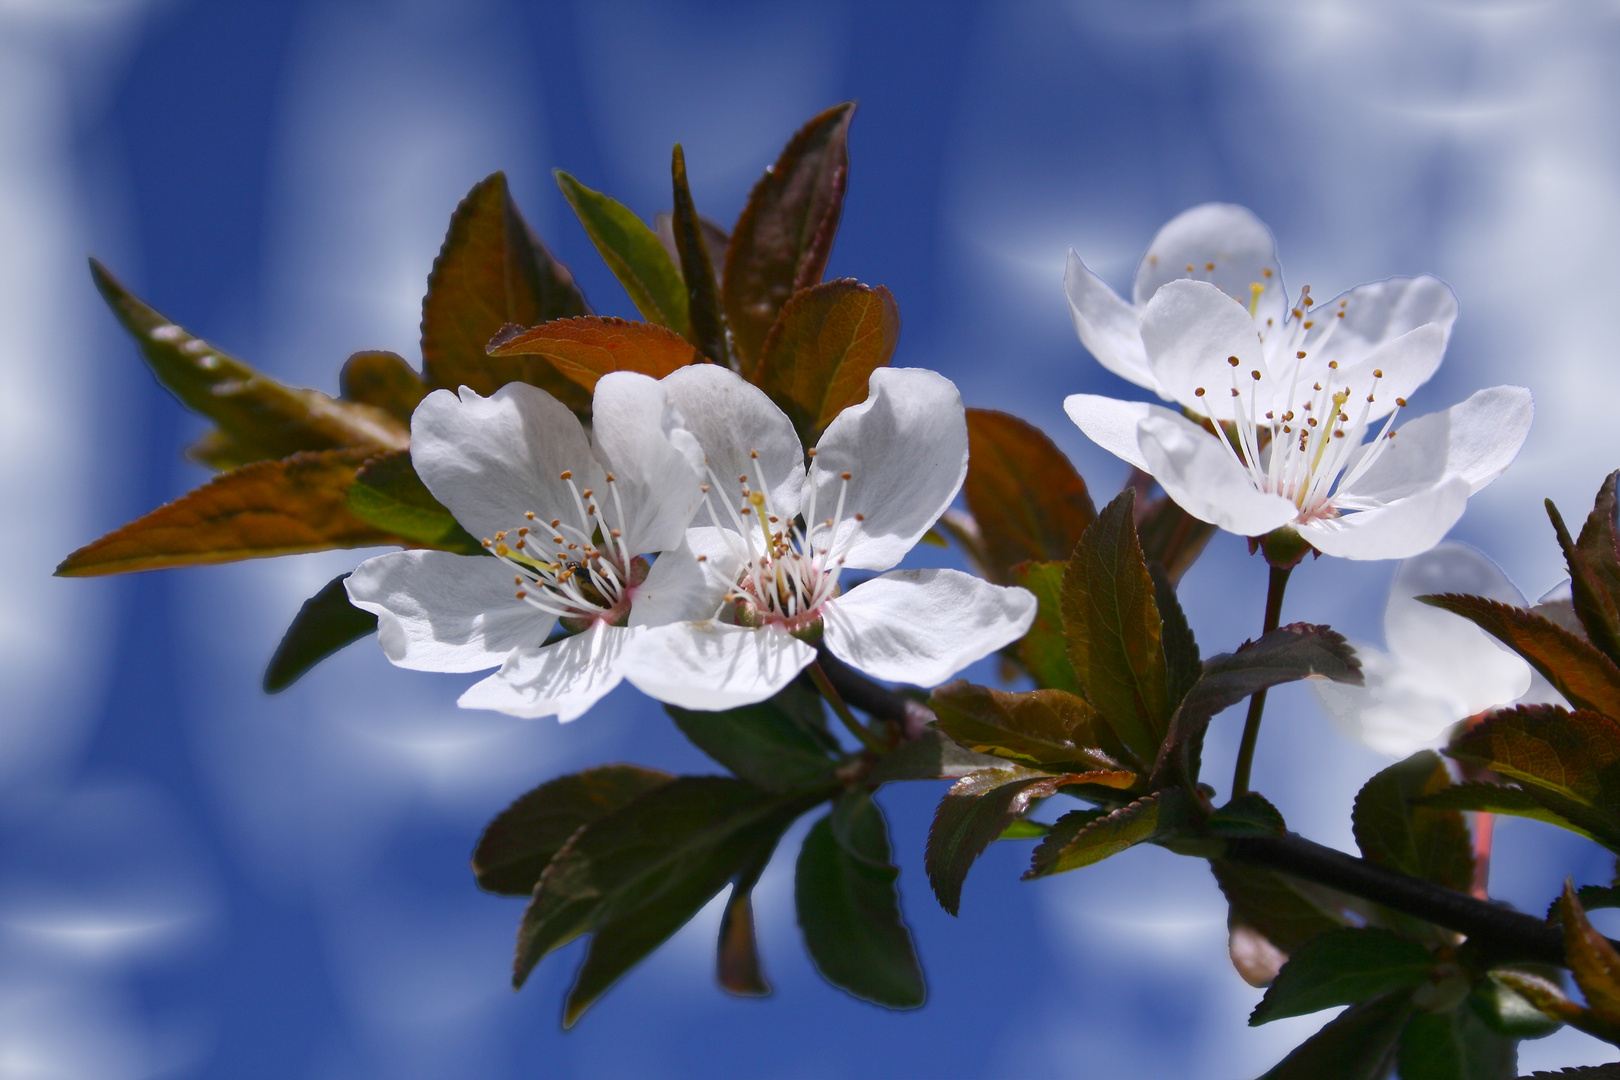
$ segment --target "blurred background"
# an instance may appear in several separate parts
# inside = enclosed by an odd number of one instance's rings
[[[1394,0],[796,3],[774,0],[0,0],[0,461],[0,1077],[1158,1077],[1221,1078],[1260,1073],[1324,1018],[1243,1026],[1257,996],[1227,964],[1223,905],[1204,864],[1149,848],[1055,880],[1020,884],[1027,844],[999,844],[972,872],[959,920],[941,913],[920,870],[924,835],[940,783],[885,789],[905,900],[932,991],[925,1009],[889,1014],[822,984],[803,953],[791,908],[793,833],[754,896],[773,999],[727,999],[712,982],[715,904],[612,991],[572,1033],[556,1026],[579,944],[550,959],[518,996],[506,980],[520,902],[478,893],[466,861],[481,825],[521,791],[562,772],[613,760],[708,772],[655,706],[626,687],[568,727],[455,709],[465,678],[393,670],[365,640],[273,699],[258,690],[263,665],[302,599],[359,558],[351,552],[94,581],[48,577],[63,554],[205,479],[180,451],[202,428],[150,379],[91,287],[83,259],[93,252],[160,311],[278,378],[335,392],[339,362],[362,347],[416,356],[420,294],[452,208],[473,182],[504,168],[527,216],[604,314],[634,313],[553,186],[556,165],[650,217],[667,206],[669,146],[683,142],[700,211],[729,224],[757,175],[800,121],[833,102],[857,97],[845,220],[829,271],[893,289],[905,320],[897,363],[932,366],[956,380],[969,404],[1019,412],[1069,451],[1103,502],[1125,471],[1067,423],[1060,399],[1079,390],[1142,397],[1089,360],[1073,336],[1060,282],[1069,246],[1123,291],[1157,226],[1191,204],[1214,199],[1248,204],[1277,232],[1287,281],[1325,298],[1361,281],[1432,271],[1455,288],[1462,307],[1446,365],[1412,405],[1426,413],[1499,381],[1533,388],[1537,422],[1517,466],[1473,502],[1454,535],[1490,553],[1532,599],[1561,578],[1541,497],[1579,516],[1620,454],[1615,299],[1620,253],[1620,4]],[[1353,793],[1385,760],[1336,734],[1307,692],[1274,693],[1255,780],[1306,836],[1347,848]],[[1230,649],[1260,626],[1265,569],[1224,534],[1183,582],[1182,598],[1206,653]],[[1608,862],[1565,833],[1513,820],[1499,826],[1496,890],[1527,910],[1542,911],[1563,874],[1606,882]],[[1284,617],[1330,623],[1375,645],[1392,564],[1320,560],[1296,574]],[[1523,1069],[1605,1061],[1613,1049],[1569,1031],[1523,1047]],[[1239,724],[1227,716],[1211,731],[1210,776],[1228,775]]]

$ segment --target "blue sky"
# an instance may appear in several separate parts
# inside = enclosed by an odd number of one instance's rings
[[[1288,280],[1327,297],[1363,280],[1432,271],[1453,284],[1463,308],[1445,367],[1412,404],[1426,413],[1499,381],[1531,386],[1538,422],[1516,467],[1475,501],[1453,535],[1486,550],[1533,597],[1559,579],[1541,497],[1577,513],[1620,457],[1612,302],[1620,266],[1620,11],[1613,4],[1384,2],[846,3],[459,0],[5,0],[0,12],[0,365],[0,492],[12,510],[0,555],[0,1077],[886,1076],[1226,1077],[1259,1073],[1321,1018],[1243,1027],[1256,996],[1226,964],[1223,909],[1204,865],[1152,849],[1040,884],[1018,883],[1023,849],[1001,844],[972,873],[959,920],[939,911],[920,872],[934,784],[885,791],[906,901],[932,991],[924,1010],[891,1015],[825,986],[805,959],[791,912],[791,857],[778,858],[756,894],[771,1000],[728,1000],[711,981],[715,909],[707,910],[566,1035],[555,1026],[578,946],[550,959],[518,996],[505,982],[519,904],[477,893],[465,862],[480,825],[518,793],[553,775],[611,759],[707,771],[658,710],[626,688],[568,727],[455,710],[462,679],[397,671],[362,642],[275,699],[258,692],[261,667],[301,600],[357,559],[344,553],[98,581],[50,580],[56,558],[204,478],[179,452],[201,428],[150,381],[94,294],[82,258],[93,252],[170,317],[280,378],[333,391],[340,360],[361,347],[415,354],[420,295],[451,208],[476,180],[505,168],[524,211],[604,313],[633,314],[549,179],[559,166],[648,216],[666,207],[669,145],[683,142],[699,209],[726,222],[794,126],[829,103],[856,97],[849,199],[829,272],[892,288],[905,322],[897,360],[955,378],[969,404],[1015,410],[1049,431],[1103,495],[1124,471],[1063,419],[1060,398],[1077,390],[1141,396],[1093,364],[1074,339],[1060,285],[1068,247],[1119,286],[1160,223],[1211,198],[1248,204],[1276,231]],[[1336,735],[1306,693],[1276,694],[1255,777],[1302,833],[1347,847],[1350,798],[1382,760]],[[1264,571],[1225,536],[1184,582],[1183,597],[1206,652],[1230,648],[1259,626]],[[1374,643],[1390,565],[1320,561],[1298,574],[1285,616],[1327,622]],[[1563,874],[1605,878],[1603,861],[1537,825],[1501,826],[1500,890],[1537,908]],[[1525,1067],[1605,1060],[1603,1046],[1569,1032],[1525,1048]],[[1211,733],[1211,773],[1221,775],[1236,745],[1230,719]]]

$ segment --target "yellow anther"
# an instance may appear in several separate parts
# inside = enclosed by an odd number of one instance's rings
[[[559,474],[559,478],[566,481],[572,478],[571,470],[565,470]]]
[[[1258,282],[1251,282],[1249,287],[1251,291],[1251,301],[1249,307],[1249,312],[1252,318],[1257,312],[1258,302],[1264,290],[1265,286]]]
[[[1267,278],[1271,278],[1273,275],[1273,271],[1269,268],[1264,268],[1262,271],[1262,275]]]
[[[1230,366],[1239,367],[1241,362],[1237,356],[1233,355],[1228,357],[1228,362]]]
[[[1215,264],[1211,262],[1206,263],[1204,268],[1206,272],[1212,272],[1215,268]]]
[[[1200,397],[1204,396],[1206,392],[1204,387],[1199,387],[1195,389],[1195,396]]]

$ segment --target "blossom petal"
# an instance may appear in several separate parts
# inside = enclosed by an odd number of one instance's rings
[[[1370,355],[1377,348],[1421,326],[1433,325],[1442,332],[1442,351],[1458,312],[1455,295],[1443,281],[1427,274],[1411,278],[1398,278],[1358,285],[1326,304],[1318,304],[1313,312],[1321,326],[1307,339],[1305,347],[1318,362],[1336,361],[1345,368]],[[1314,346],[1314,340],[1328,335],[1325,345]],[[1345,312],[1342,319],[1336,317],[1339,310]]]
[[[1271,317],[1279,326],[1289,303],[1283,288],[1274,239],[1269,229],[1248,209],[1233,204],[1206,203],[1185,211],[1160,228],[1138,268],[1133,291],[1134,303],[1141,308],[1166,282],[1191,277],[1210,282],[1247,309],[1251,299],[1251,283],[1264,285],[1257,311],[1261,324]]]
[[[1421,681],[1399,667],[1395,658],[1382,650],[1358,648],[1365,682],[1363,686],[1353,686],[1322,679],[1308,679],[1324,710],[1344,734],[1380,753],[1395,757],[1405,757],[1421,749],[1436,745],[1461,716],[1456,713],[1454,703],[1429,692]]]
[[[1295,519],[1299,511],[1293,502],[1285,497],[1259,490],[1250,476],[1217,437],[1183,417],[1162,408],[1139,421],[1138,437],[1146,467],[1174,502],[1195,517],[1238,535],[1260,536]]]
[[[1392,583],[1384,614],[1385,640],[1400,666],[1414,674],[1431,692],[1453,703],[1454,720],[1515,701],[1531,687],[1530,665],[1471,622],[1455,614],[1418,602],[1417,595],[1450,592],[1481,596],[1519,607],[1526,606],[1525,599],[1496,564],[1470,546],[1447,541],[1427,552],[1402,562]]]
[[[1353,464],[1341,489],[1342,505],[1375,505],[1390,502],[1432,487],[1443,478],[1457,476],[1467,480],[1469,494],[1476,493],[1500,475],[1515,458],[1529,432],[1534,410],[1531,393],[1522,387],[1500,386],[1481,390],[1449,410],[1426,415],[1397,428],[1397,437],[1381,445],[1377,459],[1359,477]],[[1362,455],[1372,452],[1374,443],[1362,450]]]
[[[1403,559],[1419,555],[1436,545],[1463,514],[1470,491],[1468,482],[1460,477],[1451,477],[1430,488],[1380,506],[1335,518],[1321,519],[1295,525],[1296,530],[1322,554],[1358,560]]]
[[[722,527],[733,527],[724,505],[740,503],[740,477],[747,475],[750,488],[759,489],[761,473],[773,512],[790,521],[798,512],[805,454],[790,420],[763,392],[724,367],[703,362],[682,368],[662,379],[671,402],[676,406],[682,426],[695,437],[720,488],[709,495]],[[713,524],[700,517],[700,523]]]
[[[707,556],[702,563],[691,545],[685,542],[681,546],[661,553],[653,563],[645,580],[632,590],[632,602],[628,621],[630,626],[655,626],[679,621],[708,619],[715,615],[734,581],[735,559],[724,546],[719,546],[720,556],[728,565],[709,568]],[[718,534],[720,530],[704,529],[705,534]]]
[[[1075,394],[1064,398],[1064,409],[1070,418],[1092,442],[1139,469],[1148,472],[1148,465],[1140,449],[1138,426],[1145,417],[1161,413],[1174,416],[1180,415],[1162,407],[1147,403],[1126,401],[1097,395]]]
[[[815,649],[778,627],[748,628],[708,620],[673,624],[641,631],[626,667],[626,677],[641,691],[662,702],[689,709],[716,711],[764,701],[785,687],[815,658]]]
[[[425,671],[466,672],[497,667],[516,648],[540,645],[548,635],[556,619],[515,597],[513,571],[498,559],[425,550],[391,552],[362,562],[344,582],[352,604],[379,616],[378,639],[390,661],[401,667]]]
[[[685,529],[701,502],[703,452],[694,437],[679,425],[679,416],[660,381],[632,372],[613,372],[598,380],[593,399],[593,435],[600,461],[614,477],[617,498],[599,493],[603,510],[621,531],[631,554],[663,551],[680,545]]]
[[[804,490],[805,519],[814,526],[835,516],[843,492],[843,516],[829,545],[825,530],[817,533],[814,545],[842,553],[846,567],[882,571],[894,566],[950,505],[967,474],[968,446],[965,412],[957,389],[947,378],[925,369],[881,368],[871,374],[867,401],[844,410],[830,423],[820,440]]]
[[[931,687],[945,681],[967,665],[1022,637],[1033,621],[1037,606],[1035,596],[1022,588],[996,586],[974,576],[950,569],[896,570],[859,585],[822,607],[826,647],[839,659],[877,678]]]
[[[1334,370],[1329,375],[1324,365],[1320,380],[1335,389],[1344,388],[1349,392],[1348,404],[1351,409],[1359,408],[1370,393],[1375,401],[1367,402],[1367,419],[1372,420],[1386,416],[1397,407],[1397,399],[1408,397],[1427,381],[1439,367],[1444,355],[1447,339],[1445,331],[1438,324],[1425,324],[1382,344],[1357,363]]]
[[[457,701],[461,707],[493,710],[528,719],[556,714],[560,722],[568,722],[581,715],[622,681],[625,653],[639,631],[597,623],[584,632],[540,648],[523,649],[513,653],[501,669],[468,689]]]
[[[1141,335],[1149,364],[1166,396],[1195,411],[1219,419],[1232,419],[1234,401],[1248,401],[1251,372],[1260,371],[1263,382],[1270,378],[1255,323],[1244,306],[1205,281],[1176,280],[1161,287],[1141,311]],[[1246,391],[1242,399],[1232,397],[1236,379],[1242,380]],[[1231,365],[1228,357],[1238,357],[1239,365]]]
[[[520,525],[523,513],[533,511],[543,519],[562,517],[573,522],[578,516],[570,490],[559,474],[570,469],[579,487],[600,487],[604,476],[580,424],[571,411],[542,390],[524,383],[509,383],[486,398],[463,386],[458,396],[442,389],[427,396],[412,415],[412,464],[429,489],[476,538]]]
[[[1072,248],[1069,252],[1064,284],[1074,326],[1082,344],[1104,368],[1137,385],[1159,392],[1159,385],[1150,368],[1142,345],[1136,308],[1122,299],[1084,265]]]

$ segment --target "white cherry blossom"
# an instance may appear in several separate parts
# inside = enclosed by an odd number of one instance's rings
[[[1248,309],[1209,282],[1182,279],[1161,286],[1140,312],[1140,334],[1148,367],[1160,389],[1186,412],[1081,393],[1065,400],[1067,414],[1093,441],[1153,476],[1176,503],[1196,518],[1251,538],[1288,525],[1321,553],[1357,559],[1406,558],[1433,547],[1462,515],[1468,498],[1495,479],[1512,462],[1528,433],[1534,407],[1528,390],[1507,385],[1482,390],[1452,409],[1422,417],[1397,429],[1394,421],[1411,393],[1431,376],[1444,345],[1444,332],[1434,324],[1419,326],[1352,362],[1332,358],[1331,336],[1339,318],[1333,308],[1313,318],[1307,295],[1279,328],[1262,329]]]
[[[1390,588],[1384,614],[1385,649],[1357,644],[1366,683],[1361,687],[1310,679],[1324,710],[1347,735],[1381,753],[1398,758],[1440,743],[1454,724],[1486,710],[1524,701],[1563,700],[1524,660],[1468,620],[1417,601],[1416,596],[1445,592],[1479,595],[1523,608],[1527,601],[1492,560],[1466,545],[1449,541],[1400,564]]]
[[[1140,314],[1161,286],[1182,278],[1207,282],[1246,308],[1266,346],[1267,358],[1276,370],[1278,360],[1304,348],[1312,354],[1312,368],[1324,371],[1331,360],[1346,369],[1372,355],[1378,349],[1424,327],[1432,328],[1410,343],[1430,373],[1439,365],[1457,310],[1456,298],[1445,284],[1432,276],[1397,278],[1358,286],[1322,307],[1330,317],[1316,317],[1307,287],[1293,306],[1285,290],[1272,233],[1251,211],[1237,205],[1210,203],[1188,209],[1161,228],[1137,267],[1131,303],[1120,298],[1070,250],[1064,286],[1076,330],[1083,344],[1105,368],[1172,401],[1184,403],[1175,388],[1163,385],[1147,355],[1140,328]]]
[[[402,667],[448,673],[499,669],[466,691],[459,704],[529,717],[556,715],[565,722],[580,715],[622,680],[626,648],[643,626],[712,611],[709,587],[693,555],[684,546],[685,528],[701,502],[700,452],[656,380],[627,372],[601,378],[595,390],[592,439],[569,410],[541,389],[515,382],[486,398],[464,387],[458,395],[442,389],[426,397],[412,416],[412,462],[429,489],[494,558],[424,550],[395,551],[363,562],[345,582],[352,603],[379,616],[378,638],[389,660]],[[559,624],[570,636],[545,644]]]
[[[921,369],[879,369],[870,378],[868,399],[835,417],[810,455],[809,469],[790,420],[762,392],[721,367],[696,364],[667,376],[662,383],[706,455],[705,509],[687,535],[715,590],[708,618],[651,628],[635,640],[626,678],[654,698],[686,708],[722,709],[767,699],[790,681],[817,656],[805,639],[820,639],[834,656],[877,678],[932,686],[1023,635],[1036,614],[1034,595],[948,569],[892,570],[952,502],[966,475],[968,444],[963,404],[951,381]],[[887,571],[844,592],[840,583],[845,570]]]

